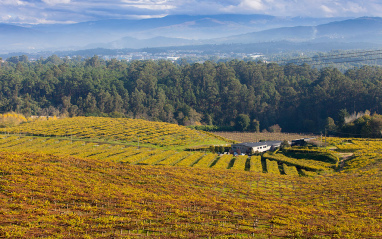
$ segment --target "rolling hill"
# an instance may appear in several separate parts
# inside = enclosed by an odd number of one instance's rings
[[[381,174],[371,174],[358,175],[342,174],[326,177],[307,178],[282,176],[275,174],[263,174],[232,170],[130,165],[89,159],[38,154],[10,152],[0,152],[0,236],[4,238],[58,237],[73,238],[93,237],[102,238],[135,238],[143,236],[161,238],[204,238],[212,236],[218,238],[241,238],[250,236],[255,238],[274,237],[300,238],[323,237],[377,238],[382,236],[379,208],[381,195]]]
[[[99,117],[75,117],[73,118],[65,118],[54,120],[33,120],[18,126],[0,129],[1,132],[16,133],[23,133],[29,135],[67,137],[69,136],[76,139],[91,139],[97,141],[105,141],[137,145],[139,140],[140,146],[145,145],[152,147],[189,147],[197,145],[210,144],[226,144],[230,141],[218,136],[212,136],[186,127],[168,123],[158,122],[151,122],[146,120],[134,119],[113,118]]]
[[[143,237],[166,238],[235,238],[252,237],[257,238],[274,237],[297,238],[366,238],[381,237],[380,201],[382,189],[381,140],[328,138],[329,149],[293,148],[257,156],[218,155],[206,152],[194,152],[182,150],[185,144],[211,144],[225,141],[213,135],[170,124],[140,120],[87,117],[76,117],[63,119],[37,120],[21,123],[17,126],[2,128],[3,134],[0,138],[0,238],[35,238],[40,237],[63,238],[133,238]],[[333,169],[338,159],[336,155],[341,155],[340,173],[334,173]],[[134,138],[139,135],[145,147],[138,147]]]

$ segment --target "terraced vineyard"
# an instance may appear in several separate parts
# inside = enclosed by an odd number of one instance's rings
[[[213,164],[213,168],[223,169],[227,169],[228,168],[230,163],[233,158],[233,155],[229,154],[225,154],[225,155],[220,156],[215,164],[214,166]]]
[[[343,162],[343,169],[345,172],[349,172],[358,171],[361,167],[367,170],[373,167],[373,165],[380,162],[382,158],[382,141],[379,139],[345,139],[341,140],[337,138],[332,138],[328,141],[337,147],[339,151],[344,152],[351,152],[352,156],[345,162]]]
[[[238,155],[240,156],[236,156],[235,159],[234,163],[231,169],[236,170],[245,170],[247,165],[246,165],[248,158],[248,156],[246,155]]]
[[[197,162],[203,157],[207,154],[205,153],[201,153],[197,152],[199,153],[194,153],[189,155],[189,156],[182,160],[178,163],[177,162],[176,166],[192,166]]]
[[[296,175],[295,171],[299,169],[301,175],[317,175],[312,172],[327,173],[334,173],[335,164],[312,160],[291,158],[279,153],[275,154],[265,153],[262,158],[269,160],[262,160],[260,156],[253,156],[249,159],[245,156],[240,155],[235,157],[230,154],[218,155],[206,152],[164,150],[157,148],[131,146],[106,143],[96,143],[82,140],[74,141],[66,139],[50,138],[44,138],[32,136],[23,137],[2,135],[0,138],[0,151],[19,152],[41,153],[65,156],[71,156],[108,161],[120,162],[141,165],[161,165],[180,166],[223,169],[258,172],[262,172],[276,174],[289,174]],[[291,168],[292,172],[287,169]],[[279,165],[277,168],[277,161]]]
[[[282,154],[275,154],[265,153],[263,156],[264,158],[282,163],[284,163],[288,165],[295,166],[306,170],[315,171],[329,171],[331,167],[335,166],[334,165],[329,163],[326,163],[318,161],[305,159],[297,159],[288,157]]]
[[[10,152],[34,152],[66,156],[74,156],[82,158],[96,159],[101,160],[127,163],[145,165],[165,164],[170,165],[177,163],[180,165],[189,166],[197,160],[207,154],[196,152],[190,152],[186,151],[180,152],[172,150],[163,150],[152,148],[141,147],[139,148],[133,146],[115,145],[106,143],[100,144],[83,141],[74,141],[62,139],[33,137],[5,136],[0,136],[0,150]]]
[[[62,157],[43,154],[0,152],[0,180],[1,184],[0,199],[0,237],[5,238],[173,238],[361,238],[382,238],[380,207],[382,195],[382,172],[369,171],[356,174],[338,174],[316,177],[287,177],[278,175],[212,168],[145,166],[124,164],[87,158]]]
[[[217,155],[213,154],[207,154],[203,156],[200,160],[196,162],[193,166],[199,168],[206,168],[211,166],[212,164],[216,159]]]
[[[277,161],[271,161],[267,159],[266,160],[266,166],[267,172],[271,174],[280,175],[280,172],[278,166]]]
[[[210,133],[205,134],[194,131],[177,132],[169,130],[168,134],[157,125],[157,139],[152,138],[146,129],[156,130],[145,122],[120,119],[122,123],[133,128],[123,130],[120,125],[113,134],[110,124],[120,122],[110,120],[105,126],[97,125],[98,118],[80,119],[75,122],[90,123],[89,130],[84,125],[71,127],[74,137],[61,137],[68,122],[58,120],[46,121],[49,131],[33,129],[39,122],[21,124],[17,127],[3,128],[3,132],[16,132],[16,135],[0,135],[0,238],[7,238],[136,238],[140,237],[169,238],[266,238],[270,237],[283,238],[380,238],[382,229],[380,210],[382,191],[382,140],[328,138],[330,149],[308,148],[291,148],[256,156],[223,154],[219,155],[207,152],[184,151],[188,143],[198,145],[197,138],[203,143],[222,142],[221,138],[215,140]],[[129,136],[140,135],[140,145],[120,132]],[[27,133],[41,136],[24,136],[21,129],[28,129]],[[336,173],[337,169],[348,173]]]
[[[286,175],[294,176],[298,176],[299,174],[295,166],[287,166],[286,164],[282,164],[283,168],[283,172],[284,171]]]
[[[263,168],[261,160],[261,156],[251,156],[250,161],[250,171],[254,172],[259,173],[263,172]]]
[[[164,160],[171,155],[177,154],[177,152],[176,151],[168,150],[169,151],[164,151],[153,155],[140,162],[139,163],[139,164],[144,165],[154,165],[158,164],[162,161]]]
[[[189,147],[195,145],[207,145],[211,144],[220,145],[224,145],[228,143],[220,137],[215,137],[211,134],[207,134],[181,126],[174,124],[155,122],[137,119],[127,119],[99,117],[73,117],[54,120],[38,121],[33,121],[9,128],[1,128],[0,132],[17,133],[21,133],[31,135],[67,137],[73,137],[76,139],[91,139],[95,141],[113,141],[132,144],[151,145],[165,147]]]
[[[41,153],[66,156],[72,156],[133,164],[146,165],[166,165],[208,168],[209,167],[234,170],[245,170],[255,172],[261,172],[279,174],[296,175],[296,170],[300,175],[307,176],[314,176],[318,174],[332,174],[337,169],[348,171],[353,171],[364,167],[366,168],[380,160],[382,155],[380,148],[382,147],[382,142],[377,140],[371,141],[353,139],[353,144],[347,139],[345,144],[339,142],[335,143],[340,151],[352,151],[353,156],[348,160],[339,165],[332,153],[326,150],[307,150],[297,148],[286,150],[287,154],[296,154],[307,155],[307,151],[313,157],[319,157],[325,159],[322,161],[299,158],[292,158],[280,153],[265,153],[262,160],[260,156],[254,156],[247,162],[247,156],[241,156],[223,155],[219,157],[215,154],[204,152],[165,150],[157,148],[129,146],[122,144],[112,144],[105,142],[98,143],[80,140],[74,141],[68,139],[35,137],[29,136],[12,136],[2,135],[0,138],[0,151],[19,152]],[[276,161],[278,165],[278,172],[275,166],[268,166]],[[269,160],[268,164],[265,159]]]
[[[172,165],[172,166],[178,163],[184,159],[191,154],[191,153],[187,151],[183,151],[172,155],[168,157],[162,161],[157,164],[160,165]]]
[[[43,138],[39,137],[20,137],[15,140],[17,136],[3,138],[0,147],[4,150],[46,153],[57,155],[65,155],[144,165],[164,165],[200,167],[204,168],[208,167],[237,170],[247,170],[255,172],[268,172],[286,174],[285,168],[290,173],[287,168],[293,166],[302,175],[310,175],[318,173],[333,173],[335,169],[339,167],[338,157],[327,151],[318,150],[290,149],[281,154],[264,154],[260,162],[253,157],[249,160],[244,156],[223,155],[219,156],[204,152],[190,152],[181,150],[192,145],[207,143],[225,143],[221,137],[214,138],[212,133],[203,133],[176,125],[141,120],[88,117],[77,117],[64,119],[30,122],[11,127],[0,129],[4,132],[12,132],[42,135],[53,135],[54,137]],[[344,151],[352,151],[357,150],[358,160],[352,159],[353,167],[364,165],[374,161],[372,155],[358,149],[363,146],[361,141],[355,141],[356,143],[344,145],[339,143],[338,149]],[[279,170],[268,165],[277,160]],[[308,153],[314,158],[300,158]],[[267,165],[266,159],[271,160]],[[61,137],[71,135],[65,139]],[[355,146],[357,142],[361,146]],[[352,147],[350,150],[344,147]],[[346,165],[345,169],[350,168]]]

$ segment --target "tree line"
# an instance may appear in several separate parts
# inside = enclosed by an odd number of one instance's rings
[[[342,137],[347,137],[351,138],[353,137],[360,138],[358,137],[369,138],[378,138],[382,137],[382,115],[375,113],[371,115],[370,111],[360,112],[348,113],[346,109],[342,109],[339,113],[339,120],[336,125],[336,123],[332,117],[328,117],[325,129],[327,133],[336,135]]]
[[[188,64],[185,60],[178,63],[163,60],[155,61],[133,61],[103,60],[96,56],[84,59],[78,58],[61,58],[54,55],[47,58],[31,61],[25,56],[11,57],[0,65],[0,111],[5,112],[13,111],[27,115],[57,115],[74,116],[79,115],[142,118],[155,121],[162,121],[187,125],[213,125],[221,127],[236,127],[241,130],[263,130],[275,126],[287,132],[319,132],[325,129],[329,116],[338,124],[342,119],[339,112],[345,109],[349,112],[369,110],[377,113],[382,109],[380,101],[382,97],[382,68],[373,66],[365,66],[348,70],[344,74],[335,68],[328,67],[318,70],[306,64],[298,65],[293,64],[281,65],[273,63],[234,60],[220,63],[209,62]]]

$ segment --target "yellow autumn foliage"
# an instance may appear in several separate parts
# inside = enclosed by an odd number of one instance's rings
[[[8,113],[0,114],[0,126],[1,128],[10,127],[16,126],[20,124],[20,123],[27,122],[27,119],[21,114],[10,112]]]

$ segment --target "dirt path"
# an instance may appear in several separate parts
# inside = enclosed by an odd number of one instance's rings
[[[340,159],[339,165],[340,165],[339,171],[342,171],[346,161],[350,159],[354,156],[354,153],[338,153],[338,155]]]
[[[346,161],[350,159],[354,156],[354,153],[343,153],[335,151],[339,148],[333,146],[329,148],[326,148],[336,153],[340,160],[339,163],[339,171],[342,171]]]

